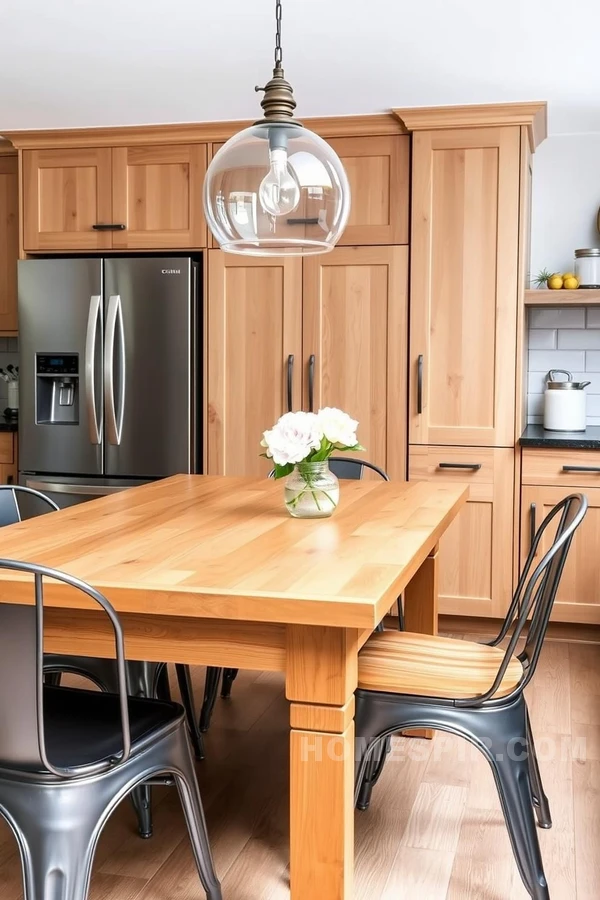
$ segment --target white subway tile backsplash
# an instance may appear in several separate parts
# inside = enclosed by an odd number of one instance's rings
[[[544,393],[545,388],[545,384],[547,377],[547,372],[530,371],[528,373],[528,395]]]
[[[585,354],[584,350],[579,351],[571,350],[529,350],[529,370],[534,371],[547,372],[551,369],[566,369],[570,371],[585,369]]]
[[[586,407],[586,413],[587,417],[600,417],[600,394],[589,394],[589,392],[587,396]]]
[[[536,350],[555,349],[557,346],[557,329],[535,329],[530,331],[529,336],[529,350]]]
[[[561,329],[558,330],[558,348],[570,350],[574,349],[578,350],[582,350],[600,349],[600,329],[592,329],[588,328],[579,330]]]
[[[586,310],[586,324],[587,328],[600,328],[600,308],[591,307]]]
[[[544,396],[540,394],[528,395],[527,411],[528,415],[528,419],[532,416],[543,416]]]
[[[586,364],[585,366],[586,372],[600,372],[600,351],[587,351],[586,354]]]
[[[529,329],[576,328],[585,329],[585,308],[538,308],[530,310],[529,317]]]

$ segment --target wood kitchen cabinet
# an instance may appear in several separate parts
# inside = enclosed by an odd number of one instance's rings
[[[503,618],[511,601],[513,588],[512,567],[514,456],[510,448],[471,448],[440,446],[411,446],[409,460],[409,476],[411,481],[434,481],[467,484],[470,490],[469,501],[440,541],[439,554],[439,611],[444,614]]]
[[[0,432],[0,484],[16,484],[18,480],[17,445],[17,432]]]
[[[202,187],[207,163],[207,146],[200,144],[185,144],[23,151],[24,250],[28,252],[81,250],[186,249],[206,247],[207,231],[202,209]],[[106,231],[97,226],[114,226]]]
[[[17,270],[18,248],[18,169],[17,156],[0,155],[0,334],[17,333]]]
[[[366,450],[361,455],[383,468],[393,478],[405,479],[406,475],[406,362],[403,350],[407,341],[408,248],[403,246],[335,248],[331,253],[304,259],[303,320],[304,373],[303,409],[316,409],[326,406],[337,406],[359,421],[359,438]]]
[[[507,127],[444,129],[418,132],[413,135],[412,186],[410,374],[410,443],[415,444],[440,444],[474,446],[514,446],[516,341],[519,249],[520,151],[523,128]]]
[[[270,463],[260,456],[260,441],[263,431],[271,427],[280,416],[290,408],[299,409],[301,401],[302,336],[302,260],[298,258],[243,257],[212,250],[208,252],[208,302],[207,443],[208,473],[230,475],[267,475]]]

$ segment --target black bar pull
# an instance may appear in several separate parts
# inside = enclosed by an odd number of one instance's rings
[[[309,374],[308,389],[309,411],[314,413],[314,380],[316,359],[315,354],[311,354],[309,358]]]
[[[126,230],[126,224],[106,223],[100,223],[92,225],[92,229],[98,231],[119,231]]]
[[[291,226],[302,225],[319,225],[319,217],[308,217],[306,218],[290,218],[286,220],[286,224]]]
[[[536,504],[531,502],[530,507],[530,550],[534,543],[536,532]]]
[[[293,412],[293,377],[294,355],[290,354],[287,361],[287,400],[288,412]]]
[[[596,466],[589,466],[567,465],[563,465],[562,470],[565,472],[600,473],[600,467]]]
[[[419,354],[417,362],[417,414],[422,414],[423,408],[423,365],[424,359],[423,354]]]
[[[461,463],[441,462],[438,464],[438,468],[443,469],[466,469],[475,471],[481,469],[482,464],[478,463]]]

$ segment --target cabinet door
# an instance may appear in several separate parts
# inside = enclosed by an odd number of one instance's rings
[[[551,618],[563,622],[600,624],[600,569],[598,562],[600,555],[600,488],[586,488],[582,491],[587,497],[589,505],[587,513],[573,539],[559,586]],[[579,488],[523,485],[521,496],[521,566],[525,561],[531,545],[532,533],[552,508],[569,493],[576,492]],[[540,558],[549,547],[554,536],[554,530],[546,534],[538,552]]]
[[[0,332],[17,332],[17,270],[18,248],[18,164],[16,156],[0,156]]]
[[[409,176],[410,136],[397,135],[332,139],[328,141],[339,156],[344,166],[351,187],[351,209],[348,225],[338,244],[348,245],[409,244]]]
[[[412,187],[410,385],[410,443],[504,446],[514,445],[517,284],[518,265],[520,130],[517,126],[415,133],[413,138]]]
[[[436,446],[410,446],[410,480],[468,484],[470,490],[469,501],[441,539],[439,550],[439,608],[441,613],[458,615],[504,617],[512,597],[513,545],[513,499],[514,453],[509,449],[471,448]]]
[[[207,149],[205,144],[149,146],[116,148],[112,150],[113,180],[113,221],[126,225],[126,230],[113,232],[113,248],[118,249],[140,249],[197,248],[206,246],[207,234],[202,208],[202,189],[207,163]]]
[[[299,409],[301,400],[302,261],[298,258],[248,258],[212,250],[208,252],[209,259],[208,279],[208,381],[207,385],[208,473],[231,475],[267,475],[270,463],[260,456],[262,435],[288,408]],[[291,396],[288,395],[288,373],[291,379]]]
[[[303,326],[304,409],[332,406],[342,409],[359,421],[358,437],[366,450],[362,455],[386,470],[391,478],[406,479],[406,356],[408,247],[357,247],[338,248],[323,256],[305,258],[304,263]],[[314,366],[309,362],[314,355]]]
[[[80,250],[99,250],[112,248],[112,232],[95,230],[94,225],[112,225],[111,178],[111,148],[86,148],[30,151],[23,151],[23,187],[24,247],[25,251]]]

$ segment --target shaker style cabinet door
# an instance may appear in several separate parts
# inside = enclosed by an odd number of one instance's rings
[[[351,209],[348,224],[340,240],[339,245],[409,244],[409,213],[410,137],[405,135],[363,137],[330,139],[328,143],[333,147],[343,163],[351,187]],[[309,215],[318,212],[314,210]]]
[[[514,446],[514,433],[520,170],[520,130],[517,126],[420,132],[413,135],[412,185],[410,385],[409,395],[410,443],[426,444]]]
[[[358,437],[366,450],[361,455],[385,469],[392,478],[406,480],[406,368],[408,247],[370,247],[338,248],[325,255],[304,258],[303,322],[303,358],[304,408],[308,410],[328,406],[341,408],[359,421]]]
[[[473,448],[434,446],[411,446],[409,468],[411,481],[438,481],[442,483],[460,483],[470,486],[469,500],[440,541],[439,550],[439,611],[444,614],[474,616],[504,617],[512,598],[513,502],[514,459],[512,449]]]
[[[112,231],[97,227],[112,225],[111,176],[111,148],[86,148],[85,149],[25,150],[22,157],[23,173],[23,222],[25,251],[88,250],[103,250],[112,248]]]
[[[208,252],[208,298],[207,449],[209,474],[266,476],[272,465],[260,456],[262,433],[271,427],[284,412],[301,409],[302,327],[302,262],[300,258],[243,257],[212,250]]]
[[[207,162],[207,148],[205,144],[175,144],[162,146],[137,146],[113,148],[112,153],[112,204],[114,221],[125,226],[125,230],[113,231],[112,244],[114,249],[182,249],[206,247],[207,232],[202,209],[202,191]]]
[[[18,242],[18,164],[16,156],[0,156],[0,333],[17,331],[17,262],[19,253]]]

